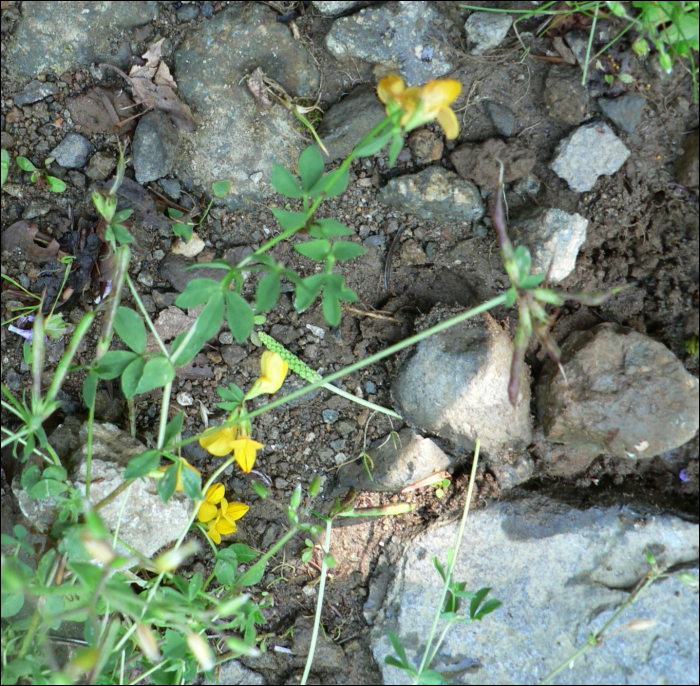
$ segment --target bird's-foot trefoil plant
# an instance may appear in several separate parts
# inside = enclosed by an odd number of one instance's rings
[[[373,156],[387,146],[390,165],[396,161],[407,132],[436,119],[449,139],[457,137],[458,125],[451,107],[462,86],[449,78],[407,88],[397,75],[380,80],[377,91],[388,113],[334,170],[326,171],[319,149],[311,145],[300,154],[296,174],[274,163],[271,181],[274,189],[297,207],[271,210],[281,226],[278,233],[234,266],[218,260],[207,266],[220,270],[221,278],[191,279],[174,304],[196,313],[190,326],[166,346],[130,273],[133,211],[120,205],[118,192],[127,168],[121,148],[115,178],[109,187],[91,192],[114,262],[113,276],[105,293],[77,323],[63,355],[47,383],[45,371],[47,319],[38,307],[29,351],[31,386],[28,396],[17,397],[2,384],[2,406],[12,420],[2,426],[2,447],[12,449],[22,487],[30,498],[55,501],[52,547],[32,566],[25,561],[30,547],[22,524],[2,540],[15,551],[2,559],[3,621],[3,678],[5,682],[62,683],[190,683],[200,671],[213,680],[215,666],[240,655],[257,656],[256,627],[263,623],[267,600],[248,591],[262,579],[267,564],[295,536],[317,543],[322,532],[314,517],[326,524],[314,636],[303,680],[309,678],[330,557],[331,521],[340,516],[376,516],[409,511],[408,502],[371,509],[355,509],[353,493],[327,511],[311,508],[321,484],[313,479],[305,498],[298,484],[288,505],[282,505],[288,528],[266,552],[230,540],[255,504],[240,502],[228,491],[223,475],[235,464],[249,480],[264,443],[255,439],[256,417],[321,388],[349,397],[334,382],[466,320],[503,305],[517,305],[520,313],[510,397],[515,402],[527,343],[533,330],[551,355],[556,353],[545,308],[560,305],[568,296],[547,290],[542,276],[529,275],[530,261],[526,248],[511,248],[498,190],[493,218],[511,288],[482,304],[323,377],[262,331],[255,332],[255,340],[265,344],[259,376],[246,390],[231,384],[219,387],[221,422],[183,439],[184,413],[170,411],[177,368],[188,365],[225,324],[238,344],[244,344],[278,302],[283,278],[292,284],[295,310],[304,311],[319,297],[321,311],[330,327],[340,323],[343,303],[357,300],[337,266],[364,253],[349,227],[322,212],[324,200],[345,192],[354,159]],[[151,442],[122,469],[122,483],[98,501],[91,488],[97,389],[114,381],[133,408],[134,397],[154,391],[160,406]],[[107,504],[126,498],[135,480],[153,480],[155,490],[165,504],[179,491],[192,501],[190,514],[171,548],[152,560],[131,546],[119,535],[119,523],[109,531],[100,515]],[[84,486],[74,481],[48,438],[45,424],[60,407],[59,393],[70,373],[81,382],[86,415]],[[454,554],[445,567],[435,564],[445,582],[437,620],[463,621],[457,613],[460,600],[469,600],[469,622],[496,608],[483,589],[472,595],[452,581]],[[58,658],[56,631],[64,621],[79,622],[85,631],[71,652]],[[192,532],[210,547],[214,566],[207,577],[182,568],[200,545]],[[214,458],[215,466],[206,476],[185,461],[182,448],[196,441]],[[291,270],[272,251],[283,240],[310,262],[304,274]],[[433,632],[420,667],[409,665],[395,643],[397,664],[423,680],[442,639],[433,645]],[[285,395],[279,392],[290,369],[308,384]],[[270,494],[262,482],[249,482],[260,499]],[[362,400],[369,409],[396,417],[394,411]],[[596,305],[603,296],[577,296],[580,301]],[[86,341],[95,341],[92,353],[85,355]]]

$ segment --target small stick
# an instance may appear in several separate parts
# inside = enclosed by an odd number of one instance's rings
[[[393,239],[388,252],[385,264],[384,271],[384,289],[388,291],[389,289],[390,272],[391,266],[391,262],[399,237],[403,230],[405,226],[400,226]]]

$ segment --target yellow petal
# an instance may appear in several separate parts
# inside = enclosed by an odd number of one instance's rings
[[[216,530],[222,535],[228,535],[234,533],[237,529],[235,522],[226,519],[222,517],[217,523]]]
[[[459,125],[455,114],[448,106],[439,111],[436,118],[441,127],[445,133],[446,138],[449,140],[455,139],[459,132]]]
[[[216,516],[218,508],[213,504],[209,502],[202,502],[197,513],[197,519],[201,522],[205,523],[211,521]]]
[[[215,505],[219,503],[223,498],[225,493],[225,488],[223,484],[219,483],[213,483],[207,490],[205,496],[207,502]]]
[[[234,452],[234,456],[236,461],[244,473],[249,473],[253,467],[256,457],[256,451],[262,449],[263,445],[249,438],[243,438],[235,441]]]
[[[278,353],[270,351],[264,351],[261,361],[261,367],[262,375],[255,384],[260,392],[263,393],[273,394],[281,387],[288,371],[288,365]]]
[[[232,449],[232,445],[236,437],[236,430],[234,425],[230,427],[225,427],[209,434],[200,437],[199,442],[201,446],[214,456],[222,457],[230,453]]]
[[[422,89],[422,99],[426,109],[441,109],[453,103],[459,95],[462,87],[459,81],[452,79],[439,79],[428,82]]]
[[[226,512],[222,515],[230,521],[233,520],[237,520],[241,518],[246,514],[249,509],[248,505],[238,502],[233,502],[229,503]]]
[[[399,99],[404,90],[404,81],[397,75],[392,73],[381,79],[378,83],[377,90],[377,94],[380,100],[385,104],[391,100]]]
[[[219,532],[217,529],[217,520],[212,520],[209,525],[207,534],[212,540],[215,544],[219,545],[221,542],[221,537]]]

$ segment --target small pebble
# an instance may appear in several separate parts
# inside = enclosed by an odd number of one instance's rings
[[[187,392],[179,392],[176,397],[177,401],[180,406],[187,407],[194,405],[194,400],[191,394]]]
[[[339,413],[335,410],[330,409],[326,409],[322,411],[322,416],[324,421],[329,424],[333,424],[335,422],[339,419]]]

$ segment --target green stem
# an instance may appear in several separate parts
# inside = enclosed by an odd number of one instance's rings
[[[228,598],[232,593],[236,592],[237,588],[245,585],[244,583],[258,566],[263,565],[281,549],[299,530],[297,526],[294,526],[266,553],[240,577],[233,582],[231,590],[221,599],[223,600]]]
[[[137,306],[145,320],[146,324],[155,338],[156,341],[161,350],[168,360],[170,360],[170,354],[155,327],[130,277],[127,272],[126,276],[126,280],[132,295]],[[194,327],[191,327],[190,332],[194,331]]]
[[[169,381],[164,387],[160,417],[157,448],[160,450],[164,447],[166,430],[168,421],[169,406],[172,389],[172,381]]]
[[[301,681],[302,686],[306,684],[313,661],[321,620],[321,616],[328,566],[326,561],[327,557],[330,553],[330,545],[332,525],[332,518],[326,518],[326,529],[323,550],[324,553],[322,563],[320,581],[313,630],[305,667]]]
[[[358,404],[376,411],[389,415],[398,419],[402,419],[401,415],[400,415],[394,411],[358,397],[340,388],[329,383],[325,383],[322,387]]]
[[[427,329],[364,359],[350,365],[321,379],[287,395],[276,399],[262,407],[245,413],[235,420],[230,420],[219,426],[211,428],[210,432],[219,431],[223,427],[230,426],[244,420],[250,420],[259,415],[305,395],[315,389],[344,377],[349,374],[394,354],[423,340],[428,337],[503,304],[506,302],[506,294],[502,294],[480,305]],[[173,445],[172,448],[180,447],[198,440],[202,436],[192,436]]]
[[[426,669],[435,653],[431,648],[432,644],[449,589],[459,549],[461,545],[474,487],[480,448],[480,439],[477,437],[474,455],[470,476],[470,480],[466,498],[462,517],[456,539],[453,553],[448,561],[445,578],[440,599],[438,603],[426,646],[418,672],[419,676]]]

